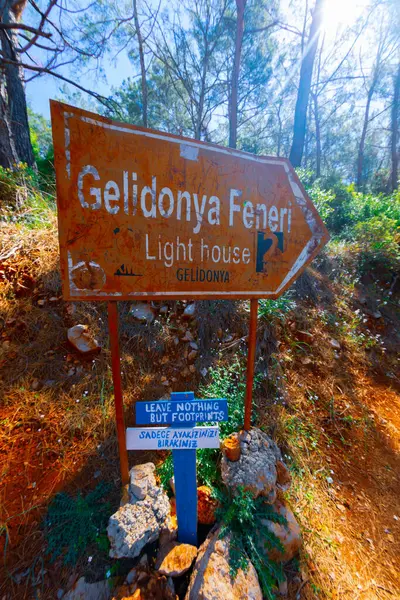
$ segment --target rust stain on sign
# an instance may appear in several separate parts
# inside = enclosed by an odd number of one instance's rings
[[[116,122],[91,113],[52,101],[51,108],[56,174],[61,263],[64,297],[70,300],[92,300],[150,298],[276,298],[284,292],[329,239],[328,232],[287,159],[259,156]]]

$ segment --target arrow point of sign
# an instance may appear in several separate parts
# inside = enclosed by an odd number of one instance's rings
[[[330,239],[330,235],[316,209],[301,183],[291,163],[286,159],[284,159],[284,167],[295,201],[302,212],[305,221],[311,233],[311,237],[308,241],[290,269],[276,290],[274,296],[279,297],[289,285],[312,260],[315,256]]]

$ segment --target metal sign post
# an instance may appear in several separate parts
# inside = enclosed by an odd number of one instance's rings
[[[117,436],[119,451],[122,485],[129,484],[129,473],[128,458],[126,446],[125,424],[124,419],[121,373],[120,355],[119,346],[118,307],[117,302],[108,302],[108,319],[110,342],[112,369],[112,373],[114,392],[114,399],[116,419]]]
[[[250,302],[250,320],[249,324],[248,347],[247,367],[246,388],[244,419],[244,428],[247,432],[251,427],[252,401],[253,394],[254,376],[256,351],[257,333],[258,300],[259,299],[252,299]]]

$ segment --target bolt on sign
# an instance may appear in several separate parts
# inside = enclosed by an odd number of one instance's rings
[[[55,161],[62,277],[64,298],[70,300],[107,300],[219,298],[275,298],[282,294],[327,242],[329,236],[315,208],[305,192],[293,168],[286,159],[254,155],[231,149],[117,122],[52,100],[51,108]]]

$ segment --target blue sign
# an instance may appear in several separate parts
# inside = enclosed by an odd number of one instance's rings
[[[194,392],[179,392],[171,394],[171,400],[136,402],[136,425],[171,425],[171,427],[127,428],[127,449],[170,448],[180,448],[172,450],[176,497],[176,508],[178,524],[178,538],[180,542],[196,545],[197,541],[197,490],[196,467],[196,447],[203,447],[214,448],[219,446],[218,427],[195,427],[197,422],[216,422],[228,420],[227,399],[194,399]]]
[[[227,399],[193,399],[187,400],[165,400],[142,402],[136,402],[136,425],[177,425],[182,426],[195,424],[199,422],[219,422],[228,420]]]

